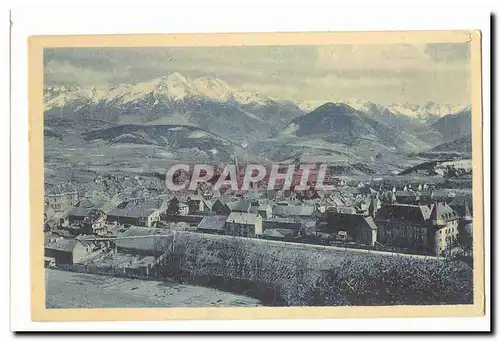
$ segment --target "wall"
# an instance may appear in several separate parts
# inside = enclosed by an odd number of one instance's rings
[[[395,221],[379,221],[376,222],[378,228],[377,237],[377,241],[382,244],[387,245],[395,246],[417,250],[427,250],[429,247],[428,242],[428,226]]]

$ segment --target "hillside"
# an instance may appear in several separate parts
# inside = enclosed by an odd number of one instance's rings
[[[471,135],[467,135],[456,140],[444,143],[435,147],[430,150],[430,152],[450,152],[467,153],[471,153],[472,151],[472,137]]]
[[[386,123],[381,117],[382,113],[368,113],[357,110],[343,103],[326,103],[306,115],[294,119],[282,130],[270,138],[262,141],[253,148],[254,152],[271,159],[283,161],[290,160],[307,160],[313,162],[372,162],[379,153],[400,153],[408,151],[426,149],[431,146],[420,140],[412,133]]]
[[[450,114],[445,116],[431,126],[431,130],[440,133],[442,137],[442,141],[444,142],[456,140],[462,137],[471,135],[471,128],[472,124],[471,117],[471,109],[472,108],[468,107],[454,114]]]
[[[202,129],[190,126],[174,125],[122,125],[118,126],[86,132],[83,136],[85,141],[90,142],[106,141],[110,144],[117,145],[125,145],[129,144],[144,145],[150,145],[162,147],[167,151],[179,157],[188,154],[190,151],[203,159],[209,159],[231,161],[236,156],[241,158],[245,158],[249,157],[248,153],[240,146],[220,136]]]

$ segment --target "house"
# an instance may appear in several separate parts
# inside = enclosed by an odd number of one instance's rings
[[[332,194],[327,200],[327,204],[333,206],[337,207],[340,206],[345,206],[346,204],[339,195],[335,194]]]
[[[361,215],[363,214],[355,214],[331,211],[327,211],[326,220],[327,224],[322,226],[320,231],[330,233],[336,235],[341,231],[344,231],[349,238],[358,243],[373,246],[377,240],[377,227],[372,217]]]
[[[263,231],[262,226],[262,218],[258,214],[235,211],[230,213],[226,220],[225,228],[228,235],[248,237],[254,237],[258,235],[261,235]]]
[[[419,199],[419,204],[422,204],[429,205],[433,203],[432,191],[430,190],[424,189],[424,190],[420,192],[420,197],[419,195],[420,201]]]
[[[219,189],[213,189],[212,187],[212,194],[210,198],[213,199],[217,199],[221,197],[222,195]]]
[[[126,224],[131,225],[152,227],[155,223],[160,220],[160,215],[165,209],[161,200],[148,200],[144,202],[139,201],[137,202],[126,202],[121,204],[116,208],[110,211],[107,218],[108,222],[116,222],[120,224]]]
[[[263,219],[267,219],[272,217],[272,213],[273,211],[271,205],[270,205],[267,203],[266,203],[258,206],[257,211],[258,215],[262,217]]]
[[[197,227],[197,231],[204,233],[223,234],[226,232],[225,227],[227,216],[222,216],[219,215],[215,216],[210,216],[204,217],[198,225]]]
[[[355,214],[357,213],[355,208],[353,207],[331,207],[327,211],[326,210],[327,214],[331,212],[332,213],[336,213],[351,214]]]
[[[56,264],[72,264],[80,262],[92,252],[92,248],[91,245],[74,239],[57,239],[56,241],[46,244],[44,253],[45,257],[53,258]]]
[[[216,200],[212,199],[205,199],[203,202],[204,209],[203,211],[204,213],[208,213],[212,212],[213,208],[213,204],[214,204]]]
[[[56,185],[46,190],[45,197],[45,205],[51,208],[54,212],[59,213],[63,212],[73,207],[78,203],[79,199],[78,193],[72,185]]]
[[[230,202],[229,202],[226,204],[231,211],[231,212],[248,213],[249,213],[252,206],[250,201],[246,200],[238,200],[240,201]]]
[[[368,196],[373,194],[377,194],[378,192],[371,187],[367,185],[365,185],[358,188],[358,194],[365,196]]]
[[[356,202],[353,208],[356,210],[356,213],[361,214],[367,214],[368,212],[369,204],[370,203],[362,200]]]
[[[187,204],[189,208],[189,214],[196,214],[205,210],[204,202],[204,198],[202,196],[198,195],[192,195],[194,196],[189,196],[187,199]]]
[[[453,190],[446,189],[442,189],[440,190],[433,190],[431,196],[432,203],[433,202],[443,202],[450,203],[456,196],[456,192]]]
[[[74,207],[69,213],[68,216],[69,229],[73,229],[75,233],[79,232],[85,234],[95,234],[102,235],[106,233],[106,215],[101,209],[97,208]],[[79,231],[74,230],[79,228]]]
[[[95,208],[97,209],[91,209],[83,221],[83,226],[81,232],[85,234],[90,234],[105,235],[107,230],[106,225],[106,220],[107,216],[102,210]]]
[[[387,191],[383,193],[379,196],[380,201],[384,204],[391,204],[396,203],[397,199],[395,193],[395,187],[393,191]]]
[[[368,215],[372,217],[373,218],[375,218],[377,212],[380,208],[382,206],[381,202],[378,197],[371,198],[368,208]]]
[[[68,217],[68,221],[70,226],[71,225],[83,224],[84,220],[88,215],[90,213],[91,209],[83,207],[75,207],[69,212]]]
[[[224,199],[220,198],[216,200],[215,200],[212,206],[212,212],[218,215],[224,215],[226,216],[230,214],[231,210],[227,204],[229,202]]]
[[[469,216],[467,217],[472,217],[472,205],[470,205],[471,200],[465,196],[455,196],[451,202],[449,204],[450,207],[454,210],[462,217]]]
[[[380,208],[376,214],[375,221],[378,228],[377,241],[384,245],[397,247],[437,255],[441,255],[443,251],[455,243],[458,235],[458,224],[459,218],[458,214],[445,203],[436,203],[430,206],[424,205],[417,205],[399,204],[385,205]]]
[[[420,199],[418,194],[414,191],[410,189],[411,190],[397,191],[396,190],[395,195],[397,203],[402,204],[409,204],[416,205],[418,204]]]

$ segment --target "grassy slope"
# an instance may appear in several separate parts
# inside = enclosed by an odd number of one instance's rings
[[[171,277],[193,283],[222,287],[226,290],[254,295],[269,305],[391,305],[466,304],[472,302],[472,270],[463,263],[431,259],[417,259],[405,257],[358,254],[354,252],[323,250],[274,245],[236,238],[221,238],[197,234],[177,234],[171,240],[158,248],[167,250],[168,257],[162,267],[164,276]]]

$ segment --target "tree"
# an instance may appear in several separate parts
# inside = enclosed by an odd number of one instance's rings
[[[180,211],[179,200],[175,197],[171,199],[167,208],[167,213],[171,215],[179,215]]]

